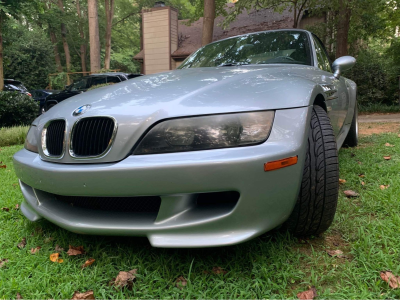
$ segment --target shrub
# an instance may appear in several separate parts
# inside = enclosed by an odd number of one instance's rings
[[[39,104],[30,97],[24,94],[21,94],[17,92],[0,92],[0,127],[9,127],[17,125],[29,125],[37,117],[39,110]]]
[[[7,146],[22,144],[24,143],[25,139],[26,136],[29,129],[29,126],[19,126],[17,127],[10,127],[0,128],[0,147]]]

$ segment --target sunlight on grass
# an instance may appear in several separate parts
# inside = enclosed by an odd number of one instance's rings
[[[341,149],[340,154],[340,178],[347,181],[340,186],[338,211],[331,229],[320,237],[299,239],[279,230],[264,235],[251,241],[236,246],[206,249],[164,249],[152,248],[146,238],[91,236],[74,234],[45,221],[31,223],[24,218],[19,210],[12,209],[23,200],[13,168],[11,156],[23,146],[1,147],[0,160],[8,167],[0,170],[0,207],[9,207],[9,212],[0,210],[0,258],[9,260],[0,270],[0,298],[15,298],[18,291],[24,298],[70,299],[75,291],[93,290],[96,298],[245,298],[296,298],[296,294],[312,286],[316,287],[319,299],[368,298],[381,299],[400,298],[400,291],[391,289],[380,279],[379,271],[390,270],[396,275],[400,275],[400,139],[397,133],[361,137],[359,148]],[[132,290],[114,288],[108,284],[121,271],[127,271],[137,269],[137,278]],[[49,258],[57,244],[68,250],[69,245],[85,247],[87,254],[78,256],[68,256],[64,251],[60,255],[64,263],[52,263]],[[185,277],[189,283],[181,290],[174,285],[179,276]],[[342,250],[345,257],[340,258],[329,256],[325,250]],[[353,190],[361,195],[357,198],[345,198],[343,190]],[[213,267],[220,267],[227,271],[225,275],[212,273]],[[81,269],[83,263],[90,258],[97,260],[91,266]],[[21,250],[16,247],[25,236],[28,245]],[[43,247],[33,256],[29,250],[38,246]],[[379,185],[391,185],[382,191]],[[385,160],[382,156],[390,156],[391,160]],[[385,146],[386,142],[395,147]]]

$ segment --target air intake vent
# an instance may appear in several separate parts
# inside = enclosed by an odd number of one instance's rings
[[[55,121],[51,121],[46,130],[46,139],[45,144],[46,148],[43,149],[46,155],[49,156],[59,157],[63,154],[64,146],[65,125],[65,121],[63,120],[53,120]]]
[[[59,200],[65,202],[73,206],[85,208],[95,210],[112,211],[125,212],[139,212],[158,213],[161,203],[161,198],[157,196],[128,197],[95,197],[73,196],[68,196],[54,195]]]
[[[84,118],[76,122],[72,132],[72,136],[71,145],[72,155],[76,157],[97,157],[106,153],[112,144],[112,140],[116,132],[116,128],[114,120],[108,117],[91,117],[87,118]]]

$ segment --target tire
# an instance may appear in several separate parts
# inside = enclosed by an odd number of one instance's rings
[[[356,147],[358,144],[358,111],[357,104],[356,104],[352,122],[347,136],[343,144],[343,146],[348,147]]]
[[[285,225],[286,229],[295,235],[302,236],[317,235],[327,230],[330,226],[334,218],[337,206],[339,185],[339,174],[338,155],[335,136],[328,116],[324,109],[319,106],[314,106],[313,108],[308,139],[308,144],[300,192],[295,207]]]

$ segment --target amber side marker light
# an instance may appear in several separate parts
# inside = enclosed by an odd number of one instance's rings
[[[298,160],[298,156],[293,156],[295,157],[291,157],[283,159],[270,162],[264,164],[264,170],[265,172],[279,169],[293,165],[297,164]]]

